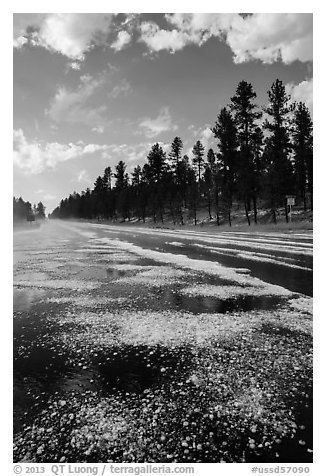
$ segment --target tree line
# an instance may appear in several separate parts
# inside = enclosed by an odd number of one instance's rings
[[[14,223],[24,221],[33,221],[41,219],[45,219],[45,207],[42,202],[32,205],[29,201],[25,202],[22,197],[17,198],[13,196],[13,219]]]
[[[175,137],[167,154],[158,142],[150,148],[144,166],[137,165],[130,175],[126,172],[126,163],[120,160],[114,169],[106,167],[102,176],[97,177],[92,191],[88,188],[80,194],[75,192],[61,201],[59,206],[51,213],[51,218],[73,218],[123,220],[135,218],[144,221],[151,216],[155,223],[167,219],[183,224],[186,218],[192,218],[197,225],[198,219],[198,210],[206,206],[208,217],[218,225],[227,220],[231,227],[233,206],[237,203],[244,211],[249,226],[253,220],[257,224],[259,208],[270,209],[272,220],[276,223],[278,209],[282,207],[288,222],[287,195],[294,195],[299,205],[305,210],[312,208],[313,174],[313,125],[309,110],[303,102],[294,103],[281,80],[276,79],[268,92],[268,105],[260,109],[255,102],[257,96],[251,83],[240,81],[228,105],[221,108],[211,129],[216,142],[216,150],[210,148],[206,151],[200,140],[196,141],[192,149],[192,158],[182,154],[183,143],[180,137]]]

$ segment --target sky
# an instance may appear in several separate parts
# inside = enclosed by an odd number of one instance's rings
[[[88,187],[92,188],[97,176],[102,175],[105,167],[113,167],[121,160],[125,161],[129,173],[138,164],[143,164],[152,145],[158,141],[168,153],[174,136],[180,136],[184,145],[183,153],[192,157],[191,150],[196,140],[201,140],[207,150],[212,146],[216,151],[216,143],[210,130],[221,107],[227,106],[240,80],[251,82],[257,94],[257,103],[262,106],[268,102],[267,92],[276,78],[281,79],[294,100],[305,102],[312,112],[312,61],[313,57],[312,14],[298,13],[255,13],[251,14],[223,13],[118,14],[100,13],[14,13],[13,18],[13,99],[14,149],[13,194],[33,203],[44,202],[48,214],[66,197],[74,191],[80,192]]]

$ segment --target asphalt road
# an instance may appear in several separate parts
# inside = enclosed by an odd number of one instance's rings
[[[257,233],[186,231],[71,222],[50,221],[38,228],[14,232],[14,460],[40,462],[127,461],[180,462],[306,462],[312,460],[312,328],[312,237],[310,233]]]

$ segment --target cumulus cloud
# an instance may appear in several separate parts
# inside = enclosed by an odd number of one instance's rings
[[[169,131],[175,131],[178,127],[172,123],[172,119],[168,107],[164,107],[160,109],[159,114],[155,119],[147,118],[143,119],[139,124],[139,127],[144,133],[147,137],[151,138],[155,137],[164,132]]]
[[[54,142],[50,143],[48,142],[28,141],[21,128],[17,130],[14,130],[14,150],[13,155],[14,165],[19,168],[30,174],[38,174],[48,168],[55,168],[57,164],[89,154],[105,150],[108,146],[95,144],[90,144],[84,145],[71,143],[65,144]]]
[[[130,43],[132,38],[131,34],[126,31],[123,30],[118,33],[116,41],[111,44],[111,46],[115,51],[119,51],[123,49],[124,47]]]
[[[271,63],[281,59],[286,65],[297,60],[304,62],[312,60],[312,44],[313,40],[312,21],[312,14],[281,13],[275,14],[259,13],[245,18],[237,17],[228,30],[226,30],[227,37],[226,41],[234,53],[234,60],[239,63],[255,59],[260,60],[265,63]]]
[[[87,103],[91,97],[92,97],[98,88],[104,84],[105,82],[103,77],[96,79],[89,75],[85,75],[81,77],[81,82],[76,90],[69,90],[64,87],[59,87],[55,96],[52,100],[49,107],[45,112],[52,120],[58,123],[64,122],[71,123],[81,123],[95,127],[101,127],[105,121],[103,114],[106,110],[106,106],[102,105],[97,107],[93,107]]]
[[[141,40],[146,43],[146,44],[151,51],[157,52],[164,49],[168,50],[173,53],[183,48],[190,40],[187,33],[175,29],[169,30],[160,29],[156,23],[150,22],[143,22],[140,26],[141,36]]]
[[[312,115],[313,111],[313,79],[309,79],[301,82],[300,84],[288,83],[286,86],[286,92],[291,95],[292,100],[298,102],[302,102],[306,104]]]
[[[46,14],[17,13],[15,13],[13,17],[13,46],[16,48],[20,48],[27,43],[31,32],[34,31],[39,30],[42,23],[46,17]]]
[[[30,40],[32,45],[38,45],[50,50],[57,52],[73,60],[77,60],[82,61],[86,53],[96,45],[101,45],[105,44],[110,29],[112,18],[112,14],[89,13],[85,14],[81,13],[55,13],[53,14],[16,14],[14,17],[14,46],[18,47]]]
[[[214,135],[212,131],[211,130],[211,126],[207,125],[200,131],[199,135],[199,139],[205,148],[206,152],[210,146],[211,148],[213,144]]]
[[[176,13],[164,15],[167,21],[173,29],[163,29],[153,22],[144,22],[140,24],[140,40],[144,42],[150,50],[155,52],[166,49],[173,53],[183,48],[188,44],[196,44],[200,46],[212,37],[217,37],[228,44],[233,53],[234,62],[241,63],[253,60],[258,60],[264,63],[270,63],[280,60],[287,64],[297,60],[304,62],[312,60],[312,14],[260,13],[244,16],[237,14],[209,14],[199,13],[189,14]]]

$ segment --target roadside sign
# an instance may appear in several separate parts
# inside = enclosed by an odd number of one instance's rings
[[[292,195],[288,195],[287,197],[286,195],[287,201],[287,206],[289,207],[289,211],[290,223],[292,222],[292,206],[296,205],[295,204],[295,199],[296,197]]]

